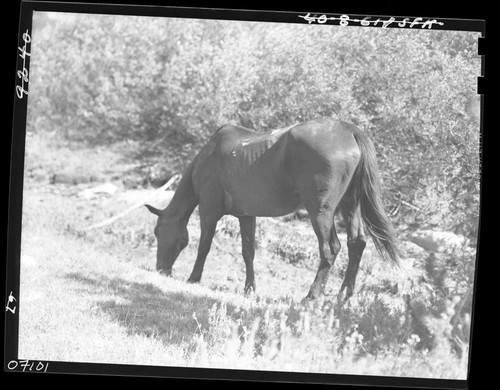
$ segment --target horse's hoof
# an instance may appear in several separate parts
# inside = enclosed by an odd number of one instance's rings
[[[320,294],[316,291],[312,289],[308,292],[308,293],[306,297],[302,300],[305,301],[313,301],[317,299],[317,298]]]
[[[308,308],[312,307],[314,300],[311,298],[307,296],[300,301],[300,305],[304,307]]]
[[[337,301],[340,306],[342,306],[347,303],[351,296],[353,295],[351,291],[350,293],[350,289],[342,288],[340,292],[338,293],[337,297]]]
[[[324,296],[321,294],[318,296],[312,295],[314,294],[309,293],[306,297],[302,299],[301,304],[309,309],[311,309],[314,307],[320,306],[322,305],[324,300]]]
[[[187,284],[188,283],[192,284],[199,283],[200,280],[199,279],[197,280],[190,278],[187,280]]]
[[[255,292],[255,289],[251,287],[249,288],[245,288],[244,291],[244,295],[248,297],[252,296]]]
[[[255,293],[256,289],[255,284],[246,284],[244,290],[244,294],[245,296],[249,296]]]
[[[168,276],[168,277],[172,276],[172,269],[158,269],[158,272],[162,275]]]

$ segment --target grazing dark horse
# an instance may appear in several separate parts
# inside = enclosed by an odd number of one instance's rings
[[[196,261],[188,282],[199,282],[219,219],[226,214],[238,217],[241,230],[242,252],[246,267],[245,293],[255,289],[254,267],[256,216],[270,217],[286,215],[303,207],[307,210],[319,243],[320,262],[318,271],[307,297],[313,299],[324,293],[329,273],[341,248],[334,224],[334,214],[338,208],[346,223],[349,262],[340,293],[345,292],[346,299],[352,296],[361,257],[366,244],[365,229],[369,234],[382,258],[398,263],[394,230],[383,209],[380,195],[378,171],[374,147],[368,136],[353,125],[328,118],[308,121],[288,128],[259,133],[234,125],[226,125],[218,129],[187,168],[169,205],[163,211],[146,204],[151,212],[159,217],[154,231],[158,241],[157,269],[170,276],[176,258],[188,242],[187,223],[195,207],[199,205],[201,233]]]

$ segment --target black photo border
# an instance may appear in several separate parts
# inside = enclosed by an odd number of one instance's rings
[[[290,383],[299,384],[330,384],[352,386],[460,389],[469,388],[470,377],[465,380],[431,379],[423,378],[350,375],[309,373],[170,367],[68,362],[26,362],[18,358],[18,311],[22,309],[22,302],[16,301],[19,296],[22,200],[23,187],[25,138],[27,104],[29,95],[20,98],[14,89],[13,119],[11,140],[6,262],[4,357],[4,372],[29,372],[42,375],[46,364],[50,363],[46,373],[107,376],[212,380]],[[373,28],[423,28],[418,24],[410,25],[412,21],[422,22],[435,19],[432,29],[475,31],[485,38],[486,20],[471,18],[412,16],[394,16],[395,20],[389,23],[391,16],[379,16],[385,14],[332,13],[258,10],[200,7],[196,8],[149,5],[47,2],[39,1],[22,1],[20,7],[20,14],[17,32],[17,48],[27,44],[22,35],[27,31],[31,31],[32,15],[34,11],[86,13],[149,16],[177,17],[294,23],[319,23],[338,24],[342,22],[342,15],[349,15],[348,23],[359,26],[363,19],[373,22],[379,18],[380,22]],[[16,63],[16,88],[20,83],[17,72],[24,68],[29,69],[29,55],[23,60],[18,54]],[[473,324],[475,319],[479,260],[476,263],[473,309]],[[481,135],[484,140],[484,93],[481,97]],[[469,377],[471,372],[471,355],[476,352],[472,343],[469,355]],[[485,62],[483,54],[481,77],[485,75]],[[478,88],[482,89],[485,83],[478,79]],[[484,191],[481,187],[481,211]],[[480,250],[478,246],[478,259]]]

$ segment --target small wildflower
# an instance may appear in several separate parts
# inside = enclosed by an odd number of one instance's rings
[[[412,347],[416,346],[421,341],[419,336],[413,333],[407,341],[408,345]]]

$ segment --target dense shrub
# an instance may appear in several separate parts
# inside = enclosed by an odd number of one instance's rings
[[[471,109],[477,100],[476,81],[480,68],[476,33],[446,31],[386,29],[290,24],[97,15],[49,16],[42,13],[35,15],[30,82],[29,130],[35,132],[53,132],[73,142],[114,145],[124,141],[135,145],[135,154],[131,158],[163,163],[173,170],[181,170],[216,128],[227,122],[233,122],[262,131],[325,115],[352,122],[367,131],[376,144],[388,208],[405,223],[427,224],[452,229],[472,237],[476,235],[479,197],[479,126],[477,112]]]

